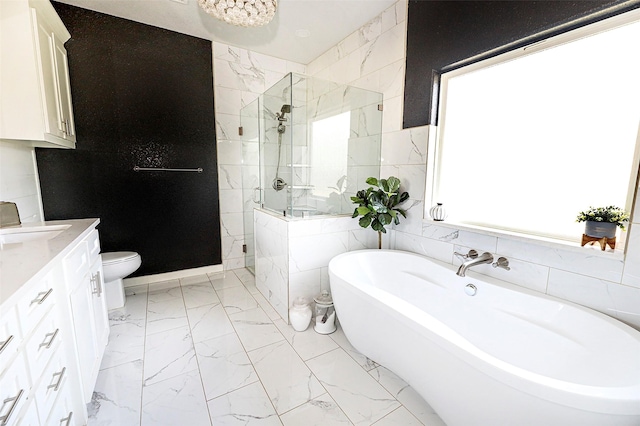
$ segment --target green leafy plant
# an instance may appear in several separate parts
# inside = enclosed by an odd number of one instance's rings
[[[409,198],[408,192],[400,192],[401,181],[397,178],[392,176],[387,179],[377,179],[374,177],[369,177],[365,182],[371,186],[365,190],[359,190],[355,197],[351,197],[352,202],[359,205],[355,208],[352,218],[362,216],[359,220],[359,225],[364,228],[370,227],[374,230],[378,232],[378,248],[381,249],[382,245],[382,233],[386,233],[385,227],[391,223],[400,224],[400,215],[406,218],[406,211],[398,206]]]
[[[576,220],[578,222],[591,221],[609,223],[614,223],[623,230],[625,229],[625,224],[629,219],[629,214],[619,207],[613,206],[609,206],[605,207],[601,207],[595,208],[590,206],[588,210],[579,213]]]

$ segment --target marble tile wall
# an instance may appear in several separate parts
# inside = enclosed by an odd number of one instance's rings
[[[262,93],[290,72],[305,73],[306,69],[304,65],[256,53],[245,49],[214,42],[213,47],[214,67],[214,93],[219,182],[222,247],[223,265],[225,269],[233,269],[245,266],[245,258],[242,249],[242,244],[252,245],[253,237],[250,231],[245,241],[244,222],[252,225],[254,187],[258,186],[258,168],[259,160],[258,141],[253,131],[248,130],[242,138],[238,133],[238,128],[241,124],[241,110],[255,100]]]
[[[261,293],[270,303],[283,320],[288,321],[289,293],[289,246],[287,221],[264,210],[254,210],[255,270],[255,276],[256,286]]]
[[[0,201],[16,202],[22,223],[42,221],[43,217],[39,187],[39,182],[35,158],[34,148],[29,146],[27,142],[9,141],[0,141]]]
[[[621,254],[601,253],[594,247],[564,247],[535,240],[463,229],[450,224],[425,221],[420,232],[395,230],[394,248],[410,251],[456,265],[461,262],[453,255],[455,251],[465,253],[471,248],[481,251],[488,251],[497,256],[506,256],[510,262],[511,270],[495,269],[488,264],[475,268],[475,272],[507,281],[534,290],[587,306],[619,319],[640,329],[640,288],[633,282],[633,269],[640,261],[638,257],[640,247],[630,239],[626,261]]]
[[[383,97],[384,110],[382,114],[382,152],[374,152],[381,162],[380,176],[385,177],[419,173],[420,159],[424,169],[425,158],[412,159],[413,167],[400,170],[396,166],[403,163],[395,162],[401,154],[394,151],[405,142],[409,148],[411,141],[398,142],[398,139],[409,138],[413,132],[402,132],[402,113],[405,61],[407,0],[400,0],[368,23],[313,61],[307,67],[309,75],[342,83],[355,87],[381,93]],[[362,153],[362,149],[371,146],[366,127],[355,126],[349,148],[349,158],[350,176],[355,175],[355,181],[349,180],[347,194],[367,187],[366,178],[375,174],[370,161],[360,161],[365,157]],[[364,115],[361,123],[372,123],[380,118],[372,115],[378,110],[376,105],[375,111],[371,111]],[[417,189],[411,194],[420,196],[416,200],[423,199],[423,191],[419,191],[416,177],[413,185]],[[348,212],[350,202],[349,197],[344,197],[342,209]],[[412,139],[418,139],[424,134],[425,130],[418,129]],[[416,201],[411,208],[417,210],[421,208],[421,202]]]
[[[308,74],[318,78],[317,84],[308,88],[308,98],[318,101],[309,102],[310,110],[308,115],[312,117],[322,112],[323,103],[342,104],[344,93],[335,89],[338,85],[321,81],[325,80],[382,93],[384,98],[384,111],[382,117],[383,137],[382,154],[384,158],[386,138],[390,157],[401,159],[403,154],[394,152],[397,140],[426,137],[426,129],[418,129],[412,132],[402,133],[402,106],[407,2],[403,0],[397,3],[307,66]],[[347,251],[377,247],[377,233],[370,229],[361,229],[357,221],[349,216],[337,217],[321,217],[298,220],[271,216],[266,212],[255,211],[256,251],[256,285],[267,299],[276,301],[274,306],[283,319],[287,319],[285,308],[295,297],[302,296],[310,299],[328,286],[328,262],[334,256]],[[378,119],[377,102],[373,112],[367,107],[374,104],[365,98],[346,102],[350,110],[352,102],[361,102],[354,106],[364,112],[351,124],[352,138],[350,142],[351,166],[357,171],[359,183],[347,189],[354,191],[366,187],[365,181],[372,173],[371,164],[358,164],[357,158],[362,157],[358,145],[368,145],[369,126]],[[411,151],[411,140],[408,140],[406,156],[413,162],[426,161],[423,154]],[[389,233],[383,237],[383,247],[391,248],[393,235]],[[269,256],[280,259],[284,248],[287,252],[286,263],[270,260]],[[416,202],[414,210],[422,209],[422,204]],[[417,223],[422,224],[418,215],[413,215]],[[413,186],[418,190],[418,180],[414,179]],[[265,222],[259,223],[264,216],[270,216]],[[392,168],[399,163],[388,163]],[[402,176],[398,170],[393,169],[394,173]],[[277,271],[276,275],[266,271]]]
[[[361,90],[316,78],[308,79],[307,99],[307,120],[310,124],[308,131],[307,163],[313,167],[307,170],[307,184],[314,186],[316,190],[308,193],[307,205],[314,208],[322,214],[350,214],[353,209],[350,198],[358,189],[358,182],[370,176],[378,176],[380,152],[382,112],[377,108],[381,102],[380,93],[367,90]],[[349,114],[345,118],[342,114]]]
[[[410,251],[450,263],[459,263],[452,253],[473,248],[508,257],[511,262],[511,271],[491,268],[477,268],[478,272],[591,307],[640,328],[640,200],[636,201],[635,211],[627,236],[626,255],[597,253],[597,249],[551,245],[532,239],[513,238],[503,234],[470,230],[423,220],[428,147],[430,126],[402,129],[402,119],[406,28],[406,0],[400,0],[395,5],[306,66],[310,75],[384,93],[383,137],[381,159],[381,177],[392,175],[400,177],[404,189],[412,196],[407,205],[409,217],[396,227],[390,239],[392,248]]]
[[[303,297],[310,301],[324,289],[329,289],[328,262],[336,255],[350,251],[377,247],[377,233],[369,229],[360,228],[357,221],[348,216],[330,217],[330,216],[301,219],[286,218],[261,210],[254,210],[256,251],[256,286],[261,293],[271,304],[284,321],[288,322],[288,308],[296,297]],[[389,247],[390,238],[386,237],[384,247]]]
[[[399,1],[306,66],[308,75],[382,93],[384,97],[383,132],[402,130],[402,112],[406,47],[406,34],[407,0]]]
[[[326,216],[306,219],[296,219],[288,220],[289,262],[289,297],[290,303],[298,297],[303,297],[310,301],[324,289],[329,289],[328,265],[330,260],[337,255],[350,251],[377,247],[377,233],[372,230],[359,227],[358,221],[348,216],[340,216],[334,217]]]

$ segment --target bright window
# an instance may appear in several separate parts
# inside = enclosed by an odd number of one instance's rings
[[[441,81],[440,116],[433,185],[426,199],[444,203],[451,221],[575,241],[582,234],[584,225],[575,223],[577,213],[591,206],[616,205],[630,210],[637,174],[637,152],[640,112],[640,55],[637,50],[640,37],[639,14],[631,12],[545,41],[541,43],[444,74]]]
[[[328,198],[334,192],[341,178],[347,174],[348,151],[350,132],[350,111],[311,122],[312,142],[310,147],[313,151],[311,157],[311,180],[314,184],[314,195]]]

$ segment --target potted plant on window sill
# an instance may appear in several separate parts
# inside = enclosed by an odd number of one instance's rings
[[[410,195],[406,192],[400,192],[401,181],[392,175],[388,179],[377,179],[373,177],[369,177],[366,181],[367,184],[375,186],[357,192],[355,197],[351,197],[352,202],[359,205],[355,208],[352,218],[362,216],[359,220],[359,225],[364,228],[370,227],[378,232],[378,248],[382,249],[382,233],[386,233],[385,226],[393,223],[400,224],[399,214],[406,218],[406,211],[396,206],[407,200]]]
[[[578,222],[585,222],[585,235],[589,237],[598,238],[605,238],[610,239],[615,238],[617,227],[620,227],[623,231],[629,219],[629,214],[619,207],[613,206],[607,206],[597,208],[591,207],[587,210],[579,213],[576,220]]]

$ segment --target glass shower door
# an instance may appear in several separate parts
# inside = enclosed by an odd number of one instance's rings
[[[293,110],[291,92],[291,74],[289,74],[265,92],[261,97],[260,114],[260,130],[261,134],[260,143],[261,176],[262,194],[262,207],[286,216],[289,209],[290,199],[289,193],[292,180],[291,169],[292,122]]]
[[[260,159],[259,152],[260,125],[259,114],[259,105],[260,101],[259,98],[242,108],[240,115],[240,119],[243,161],[241,170],[242,176],[243,200],[244,257],[245,257],[245,267],[255,274],[255,257],[254,236],[253,209],[260,206],[260,178],[259,163]]]

